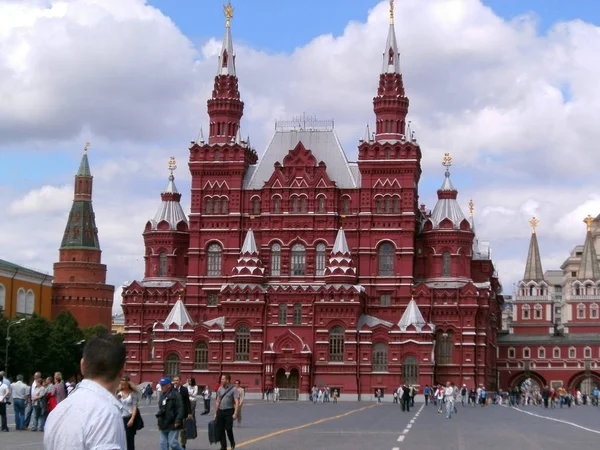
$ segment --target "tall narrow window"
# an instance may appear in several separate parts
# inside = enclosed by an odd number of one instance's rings
[[[165,252],[161,252],[159,256],[159,274],[157,274],[161,277],[165,277],[167,274],[167,253]]]
[[[301,325],[302,323],[302,306],[299,302],[294,305],[293,314],[293,324],[296,325]]]
[[[577,307],[577,319],[585,319],[586,317],[586,307],[584,304],[580,303]]]
[[[305,197],[301,197],[300,202],[300,208],[301,212],[306,212],[307,208],[307,200]]]
[[[170,377],[179,376],[180,374],[180,359],[178,355],[174,353],[170,353],[172,354],[168,355],[165,361],[165,365],[164,372],[166,376]]]
[[[331,329],[329,336],[329,361],[339,362],[344,360],[344,329],[340,326],[336,326]]]
[[[215,149],[214,154],[214,160],[216,161],[220,161],[221,159],[220,151],[217,149]]]
[[[522,319],[526,320],[530,319],[530,305],[526,304],[522,306]]]
[[[378,254],[379,264],[379,276],[393,276],[394,268],[394,248],[392,244],[388,242],[382,244],[379,248]]]
[[[2,311],[5,311],[6,309],[6,291],[5,287],[1,284],[0,285],[0,307]]]
[[[391,306],[391,299],[392,295],[390,293],[380,294],[380,306]]]
[[[399,213],[400,209],[399,203],[400,204],[399,198],[395,197],[393,200],[393,213]]]
[[[274,243],[271,248],[271,276],[280,276],[281,253],[281,247],[279,243]]]
[[[212,214],[212,203],[210,198],[205,198],[205,214]]]
[[[372,372],[383,372],[388,370],[388,356],[387,345],[383,343],[379,343],[374,345],[373,349],[372,362]]]
[[[25,314],[30,315],[34,314],[35,300],[35,296],[32,290],[28,290],[26,296]]]
[[[561,351],[560,348],[555,347],[553,350],[553,358],[556,359],[560,359],[561,355]]]
[[[590,319],[598,319],[599,317],[599,313],[598,306],[596,303],[592,303],[590,306]]]
[[[252,200],[252,210],[254,215],[259,215],[260,213],[260,199],[256,198]]]
[[[292,200],[292,208],[291,208],[293,213],[297,213],[299,210],[299,204],[298,197],[294,197]]]
[[[404,384],[409,385],[414,385],[418,384],[418,364],[416,356],[406,356],[403,361],[402,371]]]
[[[388,198],[385,198],[385,213],[387,213],[388,214],[392,212],[392,200],[390,197],[386,197]]]
[[[436,346],[437,352],[437,358],[436,362],[439,364],[451,364],[453,359],[453,333],[454,332],[450,331],[446,333],[441,332],[438,334]]]
[[[278,323],[281,325],[286,325],[287,323],[287,304],[284,303],[279,305]]]
[[[212,244],[208,247],[207,270],[207,276],[221,276],[222,254],[222,250],[220,245],[216,244]]]
[[[347,197],[343,197],[342,200],[342,213],[344,214],[348,214],[350,211],[350,199]]]
[[[536,304],[534,307],[534,318],[539,320],[543,318],[543,309],[541,305],[540,304]]]
[[[442,257],[442,276],[447,277],[451,276],[451,257],[449,252],[443,252]]]
[[[196,343],[195,350],[194,366],[194,370],[208,370],[208,346],[206,342],[202,341]]]
[[[291,276],[305,276],[305,249],[303,245],[299,244],[295,244],[291,250]]]
[[[280,213],[280,198],[278,197],[274,197],[273,200],[273,212],[276,213]]]
[[[221,214],[227,214],[228,203],[228,199],[224,198],[223,198],[221,202]]]
[[[26,295],[24,289],[20,288],[17,293],[17,303],[16,312],[19,314],[25,314],[26,305],[25,296]]]
[[[250,345],[250,331],[247,325],[242,325],[237,328],[235,336],[235,361],[249,361]]]
[[[319,243],[316,247],[316,276],[323,276],[325,271],[326,257],[326,247],[323,243]]]
[[[216,214],[220,214],[220,200],[219,198],[215,198],[213,201],[213,213]]]
[[[376,212],[378,213],[382,213],[383,209],[383,202],[381,198],[377,198],[376,201]]]
[[[321,196],[318,199],[318,212],[320,213],[324,213],[325,211],[325,197]]]

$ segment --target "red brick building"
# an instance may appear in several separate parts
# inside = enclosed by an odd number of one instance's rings
[[[114,286],[106,285],[106,266],[101,261],[101,253],[92,202],[92,194],[93,178],[91,174],[86,147],[74,183],[74,198],[59,252],[59,262],[54,263],[54,276],[52,288],[52,315],[53,319],[62,310],[69,310],[77,320],[81,328],[103,324],[109,330],[111,329],[112,309],[114,293]]]
[[[144,278],[124,287],[123,300],[128,358],[126,370],[135,381],[157,380],[163,373],[193,375],[201,383],[215,383],[221,373],[229,372],[255,394],[269,387],[293,388],[306,397],[312,385],[331,386],[349,398],[372,393],[377,387],[388,393],[402,383],[430,385],[438,380],[495,385],[496,332],[500,321],[501,289],[488,251],[479,251],[472,216],[466,219],[457,201],[457,192],[450,180],[451,158],[446,153],[444,178],[433,212],[419,205],[418,187],[421,174],[421,149],[407,118],[409,102],[404,89],[394,26],[391,19],[374,101],[375,132],[368,130],[358,145],[358,162],[349,162],[331,122],[307,118],[277,123],[275,133],[262,157],[241,137],[240,124],[244,108],[239,89],[231,30],[227,24],[212,95],[208,102],[208,140],[201,135],[189,148],[189,169],[192,175],[191,214],[185,216],[172,172],[155,217],[147,223],[143,235],[146,248]]]
[[[598,367],[600,360],[600,268],[597,255],[600,232],[600,216],[595,219],[589,216],[584,221],[587,227],[584,244],[574,248],[559,270],[543,271],[536,230],[539,221],[535,217],[531,220],[532,232],[524,278],[519,283],[512,301],[507,328],[499,337],[498,369],[501,381],[500,385],[505,389],[520,386],[537,390],[546,385],[556,388],[562,385],[569,390],[578,389],[590,395],[594,387],[600,387],[600,374]]]

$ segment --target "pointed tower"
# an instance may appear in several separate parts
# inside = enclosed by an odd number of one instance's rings
[[[153,278],[163,278],[184,280],[186,276],[187,262],[187,254],[189,246],[189,227],[187,218],[180,203],[181,196],[176,187],[174,180],[174,172],[177,168],[175,157],[171,157],[168,164],[170,173],[167,186],[161,194],[161,203],[154,217],[147,222],[143,235],[145,246],[145,272],[144,279]]]
[[[409,331],[410,327],[414,327],[413,331],[432,333],[435,329],[435,325],[427,323],[422,314],[415,300],[412,297],[400,320],[398,326],[402,332]]]
[[[474,219],[474,211],[475,205],[472,199],[469,202],[469,220],[471,229],[474,234],[472,249],[472,255],[473,259],[478,259],[482,257],[481,252],[477,235],[476,230]]]
[[[215,77],[212,98],[208,100],[208,113],[210,117],[209,143],[229,143],[234,141],[239,130],[244,104],[240,99],[240,94],[238,88],[238,80],[235,67],[235,55],[231,33],[230,23],[233,16],[234,9],[229,2],[224,8],[226,19],[225,33],[221,50],[219,54],[217,73]]]
[[[114,287],[106,284],[106,265],[101,263],[101,253],[92,202],[92,190],[93,178],[89,167],[88,152],[89,143],[86,144],[79,168],[75,176],[74,189],[74,198],[59,252],[59,262],[54,264],[54,274],[52,308],[53,318],[62,310],[69,310],[77,320],[81,328],[101,324],[111,330]]]
[[[541,283],[544,279],[543,271],[537,237],[536,228],[540,221],[536,217],[532,217],[529,222],[532,227],[530,242],[525,270],[523,280],[523,282],[527,283],[534,280],[537,283]]]
[[[341,227],[338,231],[329,259],[326,266],[324,276],[327,284],[348,284],[355,283],[357,275],[356,269],[352,260],[351,253],[346,239],[344,230]]]
[[[394,1],[390,0],[390,22],[387,39],[385,45],[377,95],[373,100],[374,110],[376,117],[376,141],[387,140],[399,140],[406,132],[406,116],[408,112],[409,100],[405,94],[400,66],[400,55],[397,43],[394,24]],[[406,139],[410,141],[410,135]]]
[[[586,239],[581,258],[581,263],[579,269],[577,278],[581,281],[589,280],[596,281],[600,280],[600,269],[592,235],[592,223],[594,219],[589,215],[584,220],[587,227]]]
[[[245,237],[236,266],[232,270],[232,278],[238,283],[242,282],[259,284],[265,282],[265,270],[259,256],[258,249],[252,229],[249,229]]]

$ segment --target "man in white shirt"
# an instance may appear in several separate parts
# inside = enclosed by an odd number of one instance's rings
[[[5,432],[9,431],[7,424],[6,408],[7,404],[10,394],[9,386],[4,383],[3,372],[0,372],[0,409],[1,427],[1,431]]]
[[[15,418],[16,430],[20,430],[24,428],[25,411],[25,407],[29,400],[29,392],[30,388],[23,381],[23,375],[18,374],[16,382],[12,383],[11,387],[12,389],[13,403]]]
[[[84,379],[74,391],[49,414],[44,430],[44,450],[90,449],[117,450],[126,449],[126,439],[120,404],[113,395],[117,388],[122,374],[126,354],[124,345],[116,336],[106,335],[91,338],[85,345],[80,366]]]
[[[29,402],[27,402],[26,407],[25,414],[25,418],[23,426],[24,428],[28,428],[30,423],[33,410],[32,400],[34,395],[34,391],[36,387],[37,380],[41,378],[41,373],[37,371],[34,375],[34,378],[31,385],[30,390]]]
[[[446,419],[450,419],[452,413],[454,409],[454,399],[455,401],[454,393],[454,389],[450,382],[448,380],[446,387],[444,391],[444,396],[446,412]]]

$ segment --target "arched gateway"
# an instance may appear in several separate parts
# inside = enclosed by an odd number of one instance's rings
[[[280,400],[298,400],[299,388],[299,372],[296,368],[292,369],[288,372],[283,368],[279,368],[276,373],[276,386],[279,390]]]

